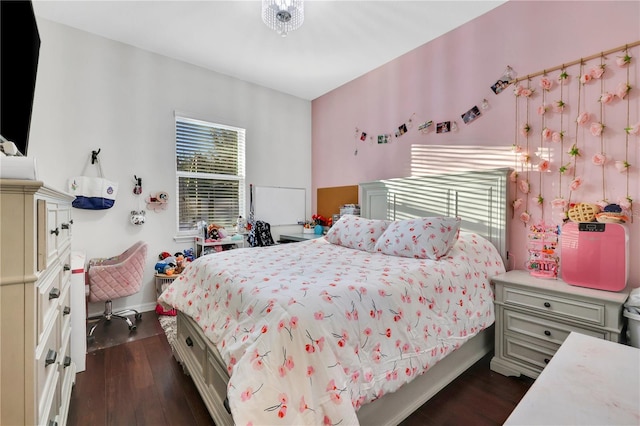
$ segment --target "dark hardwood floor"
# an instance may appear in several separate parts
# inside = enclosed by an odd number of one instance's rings
[[[172,356],[171,349],[153,311],[144,314],[136,332],[130,334],[125,324],[115,323],[105,327],[101,333],[97,330],[96,342],[87,355],[86,371],[78,374],[72,395],[68,422],[68,426],[83,425],[99,426],[104,425],[213,425],[212,421],[190,377],[184,374],[181,367]],[[434,425],[501,425],[527,391],[534,380],[525,377],[519,378],[505,377],[489,369],[491,354],[483,358],[404,421],[401,426]],[[109,343],[100,344],[99,339]]]

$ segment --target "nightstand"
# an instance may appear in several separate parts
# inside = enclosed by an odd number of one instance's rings
[[[510,271],[493,278],[495,289],[496,326],[495,331],[495,354],[491,362],[491,370],[507,376],[518,376],[522,374],[534,378],[538,376],[570,333],[575,332],[598,338],[616,342],[620,341],[623,326],[622,307],[628,296],[628,291],[611,292],[572,286],[560,280],[546,280],[533,277],[526,271]]]

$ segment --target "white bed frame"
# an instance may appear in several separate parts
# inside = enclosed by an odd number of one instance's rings
[[[461,229],[482,235],[495,245],[506,262],[507,248],[507,187],[509,168],[453,174],[391,179],[360,184],[361,216],[370,218],[398,220],[413,217],[436,216],[453,216],[462,218]],[[473,338],[431,368],[424,374],[396,391],[362,407],[357,414],[362,425],[397,425],[472,365],[494,348],[493,326]],[[233,420],[226,407],[226,391],[229,378],[226,368],[215,347],[203,334],[199,326],[190,317],[178,312],[178,335],[174,351],[176,359],[182,363],[186,373],[191,375],[216,425],[233,425]]]

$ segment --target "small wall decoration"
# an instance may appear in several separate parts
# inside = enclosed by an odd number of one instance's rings
[[[425,134],[429,132],[433,125],[433,121],[427,121],[422,124],[418,126],[418,131],[419,129],[420,133]]]
[[[157,212],[167,209],[168,205],[168,192],[158,192],[158,193],[150,195],[147,200],[147,209]]]
[[[511,83],[511,82],[516,76],[515,71],[508,65],[502,76],[491,86],[491,90],[497,95],[504,91]]]
[[[450,132],[451,128],[451,123],[450,121],[446,121],[444,122],[440,122],[436,124],[436,133],[445,133]]]
[[[378,135],[377,140],[379,145],[380,144],[386,144],[388,143],[391,136],[392,135],[384,134],[382,135]]]
[[[472,122],[478,118],[482,114],[477,106],[473,106],[473,107],[463,114],[461,115],[462,119],[465,124],[468,124]]]

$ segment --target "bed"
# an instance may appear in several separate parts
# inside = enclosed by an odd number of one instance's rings
[[[178,309],[178,336],[174,354],[193,379],[216,424],[397,424],[492,348],[493,298],[489,278],[504,271],[506,224],[506,169],[461,174],[389,180],[360,184],[362,210],[369,218],[343,218],[326,237],[295,244],[227,251],[197,258],[161,296],[160,301]]]

